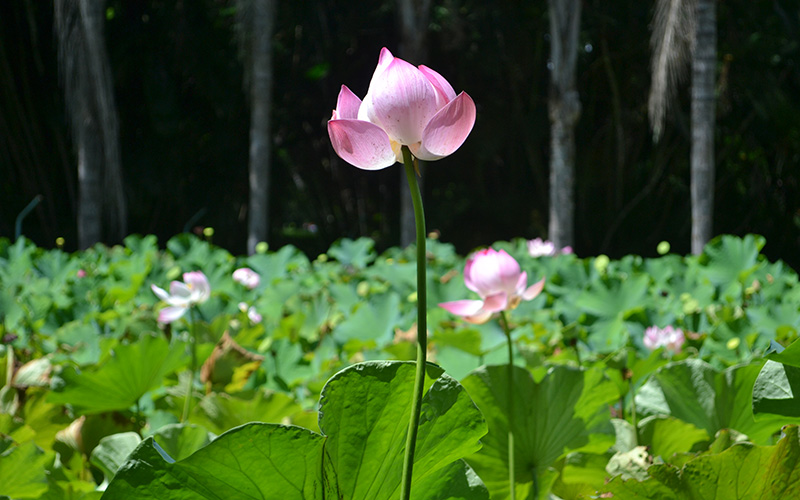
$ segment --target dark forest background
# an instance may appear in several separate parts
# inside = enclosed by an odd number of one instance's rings
[[[221,0],[147,1],[107,1],[105,32],[117,103],[129,233],[154,233],[162,242],[181,231],[213,226],[213,242],[236,254],[244,254],[247,232],[249,112],[237,43],[235,3]],[[427,60],[409,62],[431,66],[472,97],[479,108],[476,126],[465,144],[452,156],[428,165],[423,176],[428,227],[464,254],[477,246],[518,237],[547,237],[549,132],[547,108],[549,39],[546,1],[437,0],[432,3]],[[397,52],[399,25],[394,1],[279,0],[274,39],[273,165],[269,244],[273,249],[290,242],[314,256],[340,237],[373,236],[379,249],[399,244],[399,166],[377,172],[361,171],[336,158],[325,129],[342,83],[363,98],[382,46]],[[689,79],[680,88],[661,140],[654,144],[648,123],[647,100],[650,82],[650,28],[654,3],[637,0],[588,0],[583,3],[578,80],[582,112],[577,128],[575,251],[582,256],[604,253],[612,257],[633,253],[652,257],[660,240],[670,241],[673,252],[688,253],[691,227],[689,183]],[[759,233],[767,238],[764,254],[800,269],[800,8],[794,0],[732,0],[718,3],[718,65],[714,233]],[[54,246],[57,237],[65,238],[65,250],[76,250],[76,164],[59,77],[52,2],[13,0],[0,2],[0,236],[14,238],[16,216],[39,194],[43,200],[24,221],[23,234],[45,248]]]

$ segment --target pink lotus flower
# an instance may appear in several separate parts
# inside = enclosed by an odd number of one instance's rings
[[[438,160],[451,154],[461,146],[473,127],[476,116],[475,103],[464,91],[457,96],[451,85],[440,74],[425,66],[416,67],[401,59],[395,57],[384,47],[363,102],[347,87],[343,85],[339,94],[336,107],[328,124],[328,130],[334,150],[344,160],[359,168],[370,170],[382,169],[403,161],[401,147],[406,144],[415,157],[427,161]]]
[[[239,268],[234,271],[232,276],[235,281],[241,284],[250,289],[254,289],[259,285],[260,281],[260,275],[254,271],[248,268]]]
[[[205,275],[199,271],[183,273],[184,282],[172,281],[170,285],[170,291],[169,293],[155,285],[151,285],[152,290],[160,300],[165,302],[169,305],[159,311],[158,321],[162,323],[170,323],[179,319],[186,313],[191,306],[205,302],[210,296],[210,285]]]
[[[683,331],[678,328],[674,328],[670,325],[662,329],[656,326],[650,326],[645,331],[643,339],[643,343],[648,349],[653,350],[664,347],[669,351],[676,353],[680,352],[682,346],[685,341],[685,337]]]
[[[529,254],[533,257],[550,256],[556,255],[557,253],[566,254],[572,254],[573,252],[572,247],[568,246],[561,249],[560,252],[556,250],[554,243],[548,240],[543,240],[540,238],[534,238],[536,239],[526,241]]]
[[[544,279],[527,288],[527,272],[521,271],[518,262],[503,250],[498,251],[488,248],[473,254],[467,261],[464,272],[464,277],[467,288],[477,293],[483,300],[463,300],[441,303],[439,306],[454,314],[464,317],[466,321],[479,324],[487,321],[493,313],[516,308],[522,300],[531,300],[541,293],[545,283]]]

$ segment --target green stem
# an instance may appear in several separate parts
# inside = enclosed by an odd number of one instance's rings
[[[417,181],[412,155],[407,146],[402,147],[405,170],[411,193],[414,210],[416,229],[417,269],[417,352],[416,371],[409,423],[404,458],[400,495],[401,500],[409,500],[410,498],[415,446],[421,410],[421,402],[424,391],[427,345],[427,329],[426,306],[427,302],[426,279],[426,231],[424,213],[419,185]]]
[[[191,403],[195,374],[197,368],[196,335],[196,317],[194,307],[190,307],[191,320],[190,335],[190,345],[191,361],[189,379],[184,402],[183,410],[180,422],[183,423],[187,421],[191,407]]]
[[[639,439],[637,411],[636,412],[635,395],[634,388],[632,378],[632,376],[628,378],[629,388],[629,393],[631,400],[631,415],[632,425],[634,430],[635,444],[638,446]]]
[[[514,436],[513,432],[514,420],[514,409],[513,378],[514,369],[513,360],[513,347],[510,329],[505,311],[501,311],[500,316],[500,322],[507,339],[508,359],[508,430],[508,457],[509,477],[510,499],[515,500],[515,468],[514,445]]]

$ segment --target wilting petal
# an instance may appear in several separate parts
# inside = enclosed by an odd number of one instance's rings
[[[188,309],[187,307],[173,306],[163,308],[159,312],[158,321],[161,323],[170,323],[179,319],[185,314]]]
[[[337,101],[336,114],[337,119],[357,119],[359,107],[361,106],[361,99],[356,96],[347,86],[342,85]]]
[[[522,293],[522,298],[525,300],[531,300],[537,296],[542,292],[545,282],[544,278],[530,287]]]
[[[396,154],[393,150],[389,136],[378,126],[370,122],[359,120],[333,120],[328,122],[328,131],[334,149],[338,156],[354,166],[367,170],[376,170],[385,168],[394,164],[397,160]]]
[[[497,312],[505,310],[508,306],[508,301],[509,295],[505,292],[500,292],[489,296],[484,299],[483,310],[491,312]]]
[[[426,125],[422,133],[421,144],[411,148],[415,156],[422,160],[430,161],[440,159],[453,153],[462,145],[473,128],[476,117],[476,109],[473,101],[468,94],[463,92],[438,111]]]
[[[461,316],[471,316],[482,312],[484,302],[479,300],[458,300],[456,301],[441,303],[438,305],[451,313]]]
[[[452,100],[456,98],[456,93],[448,81],[437,72],[421,64],[418,68],[434,87],[437,95],[437,109],[440,109]]]
[[[364,120],[364,115],[372,122],[382,127],[391,138],[402,144],[411,145],[421,141],[425,127],[437,112],[436,101],[436,91],[419,69],[401,59],[394,58],[378,77],[373,80],[359,112],[359,118]]]

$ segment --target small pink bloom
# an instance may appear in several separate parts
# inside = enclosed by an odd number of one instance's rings
[[[643,343],[648,349],[653,350],[664,347],[669,351],[675,353],[679,353],[685,340],[684,332],[678,328],[673,328],[670,324],[663,329],[656,326],[650,326],[645,331],[643,339]]]
[[[454,314],[464,317],[466,321],[474,323],[485,323],[493,313],[516,308],[522,300],[531,300],[541,293],[545,283],[543,279],[527,288],[527,272],[521,271],[518,262],[503,250],[497,251],[489,248],[479,251],[468,258],[464,272],[464,277],[467,288],[475,292],[480,296],[482,300],[460,300],[438,304],[443,308]]]
[[[256,324],[261,322],[263,318],[262,317],[253,306],[248,306],[248,304],[244,302],[240,302],[238,305],[240,311],[245,312],[252,323]]]
[[[328,132],[334,149],[341,158],[359,168],[370,170],[382,169],[403,161],[401,147],[406,144],[416,158],[427,161],[437,160],[451,154],[461,146],[473,128],[476,116],[476,107],[470,96],[463,92],[457,95],[447,80],[438,73],[425,66],[416,67],[401,59],[394,57],[388,49],[382,48],[378,63],[363,101],[343,84],[339,94],[336,107],[328,124]]]
[[[248,268],[238,268],[233,273],[233,280],[241,284],[250,289],[254,289],[259,285],[260,281],[260,275],[254,271]]]
[[[535,239],[527,241],[528,252],[532,257],[551,256],[555,255],[559,253],[564,254],[572,254],[573,250],[571,246],[567,246],[561,249],[560,252],[556,249],[554,243],[548,240],[543,240],[540,238],[535,238]]]
[[[79,269],[77,272],[77,277],[80,278],[85,278],[87,274],[85,270],[83,269]]]
[[[199,271],[183,273],[184,282],[172,281],[170,285],[170,291],[168,292],[153,284],[151,288],[158,298],[169,305],[159,311],[158,321],[162,323],[170,323],[182,317],[191,306],[205,302],[210,296],[210,286],[206,277],[203,273]]]

